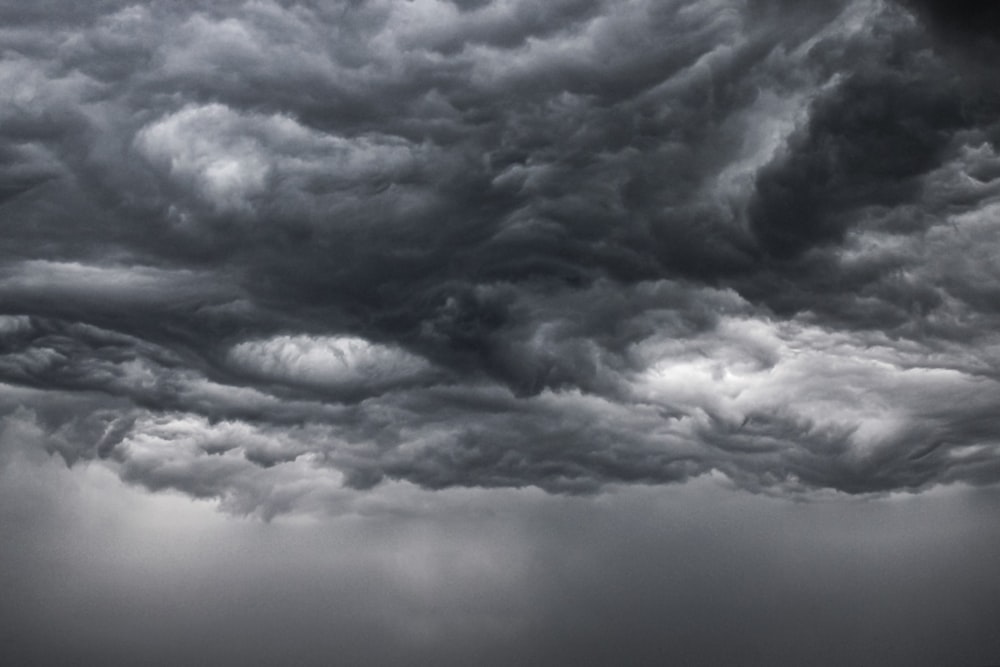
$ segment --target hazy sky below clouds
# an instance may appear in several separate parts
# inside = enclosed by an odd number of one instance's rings
[[[1000,501],[995,489],[949,489],[876,499],[818,498],[803,504],[737,491],[708,476],[682,485],[619,488],[598,497],[548,496],[537,490],[451,490],[428,493],[397,483],[386,484],[355,513],[341,516],[287,515],[268,523],[232,520],[205,501],[193,502],[175,493],[150,495],[122,485],[105,467],[90,465],[67,470],[57,459],[29,462],[22,453],[5,467],[0,495],[5,532],[18,547],[0,556],[5,594],[3,640],[23,664],[442,664],[634,664],[987,665],[996,654],[995,619],[1000,612],[1000,589],[992,575],[1000,534],[995,517]]]
[[[991,564],[1000,549],[997,485],[1000,480],[1000,105],[992,69],[1000,54],[1000,17],[988,2],[909,0],[552,0],[414,0],[0,3],[0,526],[3,530],[4,642],[26,664],[386,664],[985,665],[1000,662],[992,620],[1000,616]]]

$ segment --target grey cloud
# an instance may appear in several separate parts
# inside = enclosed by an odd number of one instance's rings
[[[993,265],[997,111],[965,54],[942,46],[943,34],[966,25],[934,11],[885,2],[560,2],[539,8],[513,1],[489,3],[155,3],[0,9],[11,27],[0,74],[14,92],[0,104],[0,222],[7,238],[0,270],[2,381],[34,392],[31,405],[67,460],[103,458],[136,485],[225,499],[232,511],[272,514],[312,502],[309,487],[368,488],[390,478],[428,486],[536,486],[552,492],[594,492],[618,484],[660,484],[720,471],[746,489],[797,494],[827,488],[853,493],[923,490],[944,482],[994,482],[991,403],[996,396],[996,277]],[[72,418],[72,395],[101,407],[94,420]],[[155,436],[165,422],[193,424],[184,439]]]
[[[801,137],[793,137],[787,156],[758,173],[755,198],[750,205],[751,226],[765,249],[779,257],[793,256],[817,244],[842,241],[846,228],[864,214],[866,208],[889,208],[914,199],[919,191],[919,177],[941,162],[952,132],[963,125],[958,91],[946,87],[947,73],[917,82],[893,72],[858,74],[836,87],[828,100],[822,97],[813,103],[809,123]]]
[[[1000,213],[1000,102],[994,87],[998,38],[987,3],[874,0],[556,0],[316,0],[0,2],[0,438],[0,641],[6,661],[21,664],[499,664],[982,665],[997,663],[996,511],[1000,484],[1000,332],[997,217]]]
[[[975,0],[960,0],[956,2],[943,2],[939,0],[903,0],[904,3],[915,8],[934,28],[944,31],[957,41],[972,36],[973,47],[987,46],[988,41],[1000,38],[996,22],[1000,17],[994,4]]]

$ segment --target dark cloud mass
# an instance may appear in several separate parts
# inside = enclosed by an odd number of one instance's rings
[[[994,71],[1000,55],[1000,15],[995,2],[914,0],[552,0],[328,0],[0,2],[0,478],[10,482],[0,522],[44,545],[48,528],[27,528],[22,493],[51,521],[68,521],[67,505],[100,506],[88,493],[157,503],[208,502],[232,515],[287,520],[433,515],[433,507],[499,498],[519,520],[546,506],[567,522],[584,505],[630,514],[634,496],[714,485],[757,505],[838,498],[853,510],[901,496],[933,499],[959,488],[989,495],[1000,480],[1000,109]],[[644,657],[633,664],[858,664],[955,664],[955,654],[804,652],[755,646],[749,629],[730,646],[691,662]],[[353,622],[404,638],[367,664],[400,664],[408,646],[439,646],[430,629],[458,627],[469,646],[509,645],[512,620],[439,618],[401,631],[372,601]],[[577,614],[560,627],[558,603],[523,614],[525,625],[540,614],[553,635],[496,664],[556,664],[571,659],[557,648],[597,621]],[[776,581],[761,543],[742,533],[763,580]],[[457,645],[426,664],[483,664]],[[584,641],[573,662],[623,663]],[[998,605],[982,596],[953,618],[980,618]],[[0,560],[13,572],[35,567],[24,549]],[[841,635],[859,631],[829,609],[820,620]],[[707,631],[681,624],[674,639],[695,647]],[[579,560],[565,574],[591,580],[600,565]],[[473,593],[481,557],[458,577]],[[686,595],[716,589],[707,570]],[[49,604],[19,588],[40,620]],[[405,585],[437,591],[426,571]],[[731,587],[759,600],[766,594],[733,579]],[[515,587],[545,578],[527,568]],[[364,665],[365,650],[352,648],[347,662]],[[545,526],[523,528],[537,544]],[[653,522],[629,522],[644,535]],[[573,592],[562,602],[584,610]]]
[[[28,410],[67,460],[107,458],[127,481],[204,497],[241,498],[237,507],[270,515],[276,486],[297,474],[366,489],[389,477],[426,486],[536,486],[556,492],[593,492],[609,484],[675,482],[718,470],[745,488],[778,492],[919,490],[946,482],[996,482],[996,274],[997,110],[972,62],[993,55],[995,36],[982,3],[716,2],[437,2],[4,4],[0,139],[3,245],[0,373],[9,393],[32,388],[31,400],[7,399],[8,409]],[[54,407],[69,400],[102,406],[88,415]],[[967,31],[976,41],[955,51],[946,45]]]

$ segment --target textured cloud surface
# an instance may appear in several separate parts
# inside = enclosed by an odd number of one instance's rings
[[[1000,470],[1000,15],[994,3],[968,0],[147,0],[0,2],[0,578],[0,655],[20,664],[461,665],[1000,665],[997,494]]]
[[[914,491],[954,482],[990,484],[1000,479],[997,217],[1000,205],[999,104],[986,76],[998,36],[950,5],[862,0],[812,3],[565,0],[556,3],[407,1],[3,5],[0,117],[0,218],[5,238],[0,278],[3,402],[7,414],[33,420],[67,461],[103,459],[131,483],[238,501],[232,507],[270,515],[332,488],[366,489],[392,478],[426,486],[538,487],[553,492],[593,492],[612,484],[676,482],[717,471],[743,488],[781,493]]]

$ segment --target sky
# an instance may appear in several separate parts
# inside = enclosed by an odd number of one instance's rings
[[[992,2],[908,0],[310,0],[0,1],[0,642],[0,651],[22,665],[816,665],[987,667],[1000,664],[1000,518],[1000,100],[993,67],[1000,57],[1000,10]]]

